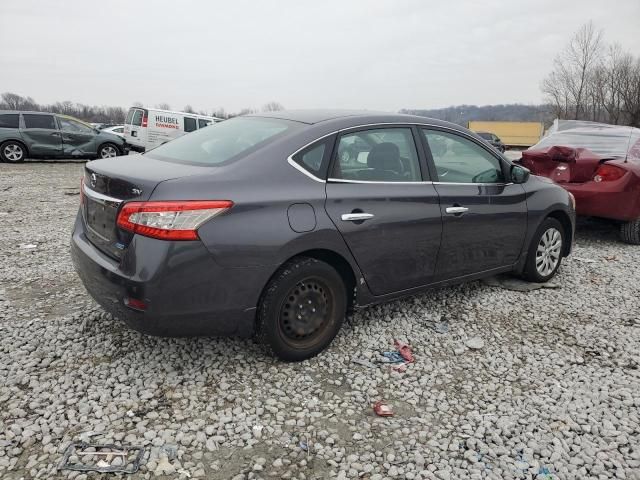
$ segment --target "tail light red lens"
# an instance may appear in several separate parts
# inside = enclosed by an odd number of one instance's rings
[[[141,126],[143,127],[147,127],[148,123],[148,114],[145,112],[143,115]]]
[[[594,182],[599,182],[614,181],[619,179],[626,174],[626,170],[617,166],[605,163],[599,166],[593,178]]]
[[[125,204],[118,214],[117,223],[119,228],[141,235],[164,240],[198,240],[197,229],[204,223],[212,218],[225,212],[233,206],[233,202],[226,200],[217,200],[215,201],[182,201],[130,202]]]

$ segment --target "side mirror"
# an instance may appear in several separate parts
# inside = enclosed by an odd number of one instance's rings
[[[510,173],[511,181],[515,184],[521,184],[526,183],[530,176],[530,170],[520,165],[512,165]]]

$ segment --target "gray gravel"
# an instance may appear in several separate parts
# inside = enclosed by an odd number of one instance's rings
[[[0,164],[0,478],[88,478],[82,473],[56,470],[64,449],[74,440],[146,446],[142,470],[128,478],[299,478],[552,479],[640,478],[640,324],[638,319],[640,284],[640,248],[618,243],[615,230],[605,223],[582,224],[573,256],[565,262],[556,282],[561,288],[519,292],[476,283],[437,290],[420,296],[360,311],[349,320],[330,349],[313,360],[287,365],[266,357],[252,340],[154,338],[131,331],[104,312],[89,298],[73,271],[68,252],[69,235],[77,207],[82,164]],[[402,374],[376,363],[380,352],[391,349],[393,338],[411,343],[417,360]],[[371,405],[381,398],[394,408],[395,417],[375,417]]]

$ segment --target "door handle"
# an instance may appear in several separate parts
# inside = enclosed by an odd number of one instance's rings
[[[448,214],[452,214],[457,215],[462,214],[470,210],[466,207],[458,206],[453,206],[451,207],[447,207],[446,209],[446,213]]]
[[[360,213],[350,213],[342,214],[340,218],[344,221],[362,221],[370,219],[374,217],[374,215],[369,213],[365,213],[364,212]]]
[[[58,132],[53,132],[49,135],[54,136],[60,136],[60,133]]]

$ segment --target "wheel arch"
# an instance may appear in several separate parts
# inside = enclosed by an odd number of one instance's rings
[[[270,283],[284,265],[297,257],[306,257],[313,258],[326,263],[333,267],[341,277],[345,285],[348,310],[351,310],[355,304],[356,288],[357,283],[356,278],[356,273],[347,259],[341,254],[329,249],[323,248],[318,248],[301,251],[285,259],[274,271],[270,276],[263,287],[259,297],[258,308]]]
[[[564,257],[568,256],[571,251],[571,247],[573,240],[573,225],[570,217],[565,211],[561,210],[553,210],[547,214],[543,221],[547,218],[552,218],[560,222],[563,228],[565,235],[567,241],[564,242],[563,249],[563,255]]]
[[[29,155],[29,149],[25,142],[22,139],[18,138],[5,138],[7,139],[2,139],[0,142],[0,146],[4,146],[6,143],[10,142],[14,142],[19,144],[24,148],[26,156],[27,155]]]

